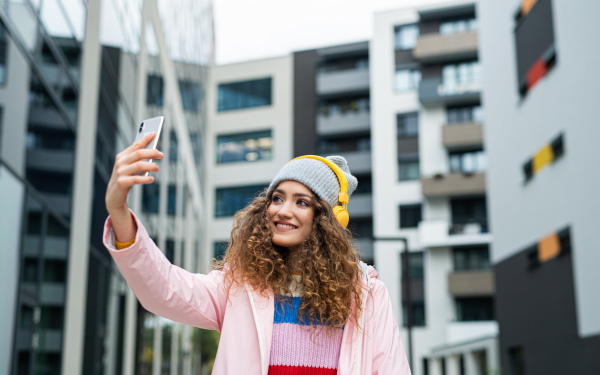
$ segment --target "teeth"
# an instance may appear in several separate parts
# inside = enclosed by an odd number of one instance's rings
[[[278,227],[289,229],[295,229],[295,227],[291,225],[277,224],[277,228]]]

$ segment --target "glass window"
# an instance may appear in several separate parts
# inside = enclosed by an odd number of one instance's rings
[[[324,116],[335,115],[342,115],[352,113],[362,113],[370,111],[370,106],[369,97],[359,97],[357,98],[349,98],[326,100],[322,101],[319,105],[319,113]]]
[[[397,26],[395,29],[394,35],[395,49],[400,50],[405,50],[414,48],[416,44],[419,34],[419,29],[418,25],[414,24],[412,25],[407,25]]]
[[[363,136],[356,136],[335,138],[321,139],[318,141],[317,148],[319,154],[327,154],[362,151],[369,151],[371,146],[370,136],[367,135]]]
[[[410,279],[411,289],[411,310],[412,326],[425,326],[426,320],[425,321],[424,284],[424,269],[425,265],[424,252],[410,252],[408,259],[408,270],[407,274]],[[407,312],[407,308],[408,302],[405,298],[405,294],[403,292],[403,325],[407,326],[408,319]],[[402,290],[407,291],[407,280],[404,276],[402,279]],[[401,253],[402,269],[405,269],[405,253]]]
[[[472,198],[455,198],[451,199],[452,221],[453,227],[458,225],[457,231],[461,227],[468,224],[479,224],[481,227],[481,232],[487,231],[487,214],[486,201],[485,197],[476,197]]]
[[[452,107],[447,108],[447,123],[449,124],[470,122],[479,123],[483,123],[483,109],[481,105],[472,105],[468,106]]]
[[[474,84],[482,81],[483,74],[479,61],[472,61],[455,64],[451,64],[445,65],[442,69],[442,77],[444,92],[444,94],[456,94],[466,90],[464,85]]]
[[[170,215],[176,215],[177,190],[175,185],[169,185],[168,187],[168,191],[167,210],[167,214]]]
[[[457,172],[470,174],[473,173],[482,173],[486,171],[487,164],[486,159],[485,151],[480,150],[478,151],[472,151],[456,153],[451,153],[449,156],[449,160],[450,172]]]
[[[421,79],[421,74],[420,70],[414,69],[397,69],[395,73],[394,82],[396,92],[401,92],[413,90],[418,90]]]
[[[6,31],[4,25],[0,24],[0,85],[5,85],[7,78],[7,64],[8,40]]]
[[[147,92],[146,103],[149,105],[153,105],[161,107],[163,106],[163,86],[164,86],[162,77],[157,75],[148,75],[147,82]]]
[[[263,185],[253,185],[249,186],[243,186],[227,188],[216,188],[215,213],[215,218],[233,216],[238,211],[250,203],[258,194],[264,190],[267,186]]]
[[[413,204],[409,205],[399,205],[400,215],[400,228],[404,229],[405,228],[417,228],[420,221],[422,217],[422,209],[421,204]]]
[[[271,105],[272,101],[272,78],[266,78],[218,85],[218,111],[224,111],[247,108],[258,107]]]
[[[358,239],[369,239],[373,237],[373,224],[371,219],[351,219],[350,224],[349,222],[348,228],[351,232],[353,236]]]
[[[357,187],[353,194],[355,195],[359,194],[368,194],[372,193],[372,179],[371,175],[367,175],[365,176],[356,176],[358,183]]]
[[[169,160],[172,162],[177,162],[178,160],[178,143],[176,134],[174,130],[171,130],[169,140],[170,140],[169,145]]]
[[[495,319],[494,308],[494,302],[493,297],[471,297],[469,298],[456,298],[457,320],[460,321],[487,321]]]
[[[148,213],[152,213],[156,214],[159,210],[159,186],[157,183],[143,185],[142,190],[142,208],[143,212]]]
[[[446,35],[460,33],[464,33],[464,32],[477,30],[478,24],[476,19],[472,17],[469,18],[457,19],[443,22],[440,24],[439,31],[442,34]]]
[[[222,260],[224,256],[229,245],[229,242],[225,241],[215,241],[213,245],[213,257],[218,260]]]
[[[419,127],[418,118],[418,113],[416,112],[410,113],[398,114],[397,117],[398,137],[411,137],[418,136]]]
[[[489,253],[487,245],[483,247],[457,248],[453,248],[454,271],[482,270],[490,269]]]
[[[410,154],[402,154],[404,155],[399,155],[398,170],[399,181],[403,181],[418,180],[420,176],[420,171],[418,154],[414,155]]]
[[[261,160],[270,160],[272,157],[272,134],[271,130],[223,135],[217,136],[217,163],[244,162],[251,162]]]
[[[411,315],[412,322],[412,326],[423,327],[425,326],[425,307],[424,301],[415,301],[411,301],[412,309],[412,317]],[[407,302],[403,300],[402,304],[403,314],[403,327],[407,327],[408,323],[407,306]]]
[[[183,80],[179,80],[179,88],[181,96],[183,111],[198,112],[200,97],[200,84],[197,82]]]
[[[323,73],[340,71],[349,70],[359,70],[368,69],[369,65],[369,61],[368,56],[357,56],[340,58],[324,60],[319,62],[317,68],[317,74]]]

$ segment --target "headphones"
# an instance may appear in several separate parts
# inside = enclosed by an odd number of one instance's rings
[[[331,168],[336,175],[339,181],[340,185],[340,192],[338,200],[341,204],[336,206],[332,208],[334,215],[338,221],[343,227],[347,227],[349,220],[349,215],[347,211],[347,206],[349,199],[349,197],[347,193],[348,189],[348,182],[343,172],[340,167],[331,161],[325,158],[319,156],[313,155],[305,155],[292,159],[292,161],[300,159],[312,159],[320,161],[324,163]]]

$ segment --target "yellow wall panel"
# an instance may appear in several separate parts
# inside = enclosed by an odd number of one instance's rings
[[[554,160],[554,153],[550,144],[545,145],[533,158],[533,173],[536,173]]]

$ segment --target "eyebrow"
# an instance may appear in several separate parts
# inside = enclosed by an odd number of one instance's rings
[[[313,197],[313,196],[309,194],[299,193],[294,193],[293,196],[296,197],[307,197],[312,199]],[[276,189],[273,191],[281,194],[286,195],[286,192],[280,189]]]

